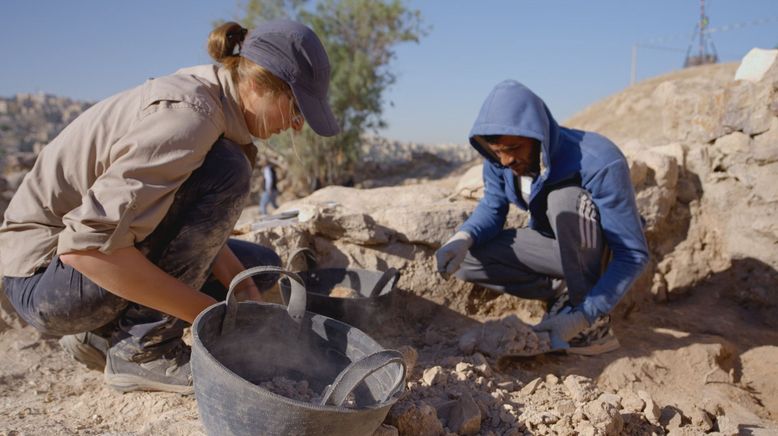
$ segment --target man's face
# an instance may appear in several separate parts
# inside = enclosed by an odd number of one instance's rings
[[[489,144],[489,147],[502,165],[511,169],[515,174],[520,176],[529,174],[537,171],[539,163],[539,154],[536,147],[537,141],[531,138],[518,136],[503,135],[495,142]]]

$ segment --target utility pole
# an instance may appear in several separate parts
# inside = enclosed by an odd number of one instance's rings
[[[637,79],[638,49],[646,49],[681,52],[685,52],[685,58],[684,67],[706,64],[716,63],[718,58],[714,44],[710,35],[714,33],[726,32],[739,30],[753,26],[773,25],[778,22],[778,16],[768,17],[762,17],[751,21],[728,24],[718,27],[709,28],[709,20],[705,12],[705,0],[700,0],[700,21],[695,26],[688,43],[687,49],[678,48],[664,45],[672,40],[684,38],[689,38],[689,34],[654,38],[641,42],[633,43],[631,51],[630,85],[634,85]],[[693,50],[696,44],[698,50]]]
[[[715,50],[715,47],[709,37],[709,32],[708,28],[709,20],[705,12],[705,0],[700,0],[700,19],[696,29],[698,40],[698,54],[695,56],[690,54],[692,46],[690,44],[684,64],[685,67],[716,63],[719,60]],[[709,42],[711,47],[711,51],[708,51],[708,46]]]
[[[699,34],[699,58],[704,60],[705,52],[705,46],[704,39],[706,23],[705,24],[706,18],[704,9],[705,7],[705,0],[700,0],[700,11]]]

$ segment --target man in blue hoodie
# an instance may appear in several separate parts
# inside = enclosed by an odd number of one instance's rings
[[[438,271],[489,288],[521,297],[549,301],[550,311],[534,330],[549,332],[553,348],[581,354],[596,354],[616,349],[619,345],[610,328],[609,313],[628,290],[648,262],[649,255],[625,157],[613,143],[599,134],[558,126],[542,99],[517,81],[508,80],[498,84],[487,97],[470,133],[470,144],[484,156],[483,175],[485,193],[475,210],[454,236],[437,251],[436,258]],[[510,203],[530,212],[528,228],[503,228]],[[554,279],[563,279],[567,288],[553,285],[562,282]]]

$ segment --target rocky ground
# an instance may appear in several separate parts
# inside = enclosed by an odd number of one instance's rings
[[[254,207],[248,208],[236,229],[236,237],[271,245],[285,258],[301,245],[316,251],[320,265],[383,270],[394,266],[401,274],[391,305],[353,320],[385,346],[402,350],[413,367],[408,375],[406,389],[389,414],[380,434],[422,435],[451,434],[511,435],[518,434],[658,435],[727,434],[778,434],[778,317],[778,222],[776,218],[778,159],[778,66],[774,65],[761,81],[732,81],[737,65],[718,65],[690,69],[643,82],[589,108],[566,123],[575,127],[596,129],[613,138],[628,157],[652,253],[652,265],[612,315],[621,349],[595,357],[555,354],[498,360],[500,346],[529,340],[523,325],[537,322],[544,310],[541,304],[494,293],[433,274],[432,254],[474,208],[481,191],[478,166],[462,175],[408,186],[367,189],[332,187],[281,207],[285,211],[296,210],[296,218],[259,222]],[[4,311],[0,339],[0,434],[203,434],[194,398],[162,393],[117,393],[102,385],[101,374],[78,365],[61,351],[55,338],[42,337]],[[473,330],[488,328],[491,333],[500,328],[509,333],[468,346]],[[508,225],[523,225],[527,217],[513,209]]]
[[[459,349],[459,339],[468,328],[478,324],[477,315],[468,317],[399,290],[399,306],[415,305],[414,313],[395,312],[393,327],[372,332],[386,347],[412,346],[419,356],[408,378],[407,390],[386,420],[403,435],[442,434],[446,433],[495,435],[528,434],[775,434],[778,430],[778,381],[774,375],[778,357],[778,333],[753,317],[748,309],[721,299],[719,294],[692,296],[682,300],[643,308],[615,321],[615,329],[623,346],[618,351],[595,357],[555,355],[516,359],[503,366],[480,353],[466,355]],[[3,434],[88,434],[189,435],[204,434],[194,398],[164,393],[118,393],[102,384],[102,374],[75,363],[60,349],[55,338],[43,338],[29,327],[6,330],[0,336],[0,348],[6,356],[0,377],[0,428]]]

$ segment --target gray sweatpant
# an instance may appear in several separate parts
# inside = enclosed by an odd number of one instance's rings
[[[555,238],[545,236],[531,228],[503,229],[495,238],[470,249],[461,267],[455,276],[462,280],[470,282],[498,291],[529,299],[552,300],[555,296],[551,284],[551,278],[565,278],[572,306],[580,304],[599,278],[605,249],[598,211],[587,190],[575,186],[562,188],[549,192],[547,214]]]

